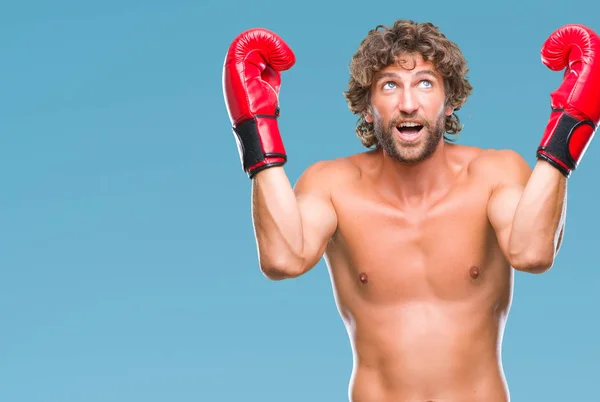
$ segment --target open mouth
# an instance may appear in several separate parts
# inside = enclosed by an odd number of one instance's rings
[[[396,127],[399,136],[401,140],[408,142],[412,142],[419,138],[422,132],[424,126],[415,124],[410,125],[400,125]]]

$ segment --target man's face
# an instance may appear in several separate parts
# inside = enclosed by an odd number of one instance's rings
[[[371,113],[367,114],[367,121],[373,122],[375,135],[380,145],[390,157],[401,162],[416,163],[424,160],[431,156],[443,137],[446,117],[452,115],[452,109],[444,106],[445,97],[442,77],[436,72],[432,63],[423,61],[422,56],[418,55],[403,55],[400,59],[406,61],[398,65],[391,65],[381,70],[376,76],[371,89]]]

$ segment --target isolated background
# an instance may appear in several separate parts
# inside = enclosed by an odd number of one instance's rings
[[[599,2],[504,1],[480,5],[466,1],[358,2],[201,1],[22,1],[0,7],[0,386],[0,400],[9,402],[254,401],[345,401],[352,362],[347,335],[336,309],[325,264],[294,281],[270,282],[259,273],[250,214],[250,183],[241,167],[222,96],[221,77],[224,54],[233,37],[247,28],[260,26],[275,30],[296,52],[297,64],[283,75],[280,125],[290,159],[286,169],[292,182],[313,162],[363,151],[354,133],[355,120],[341,95],[348,81],[348,61],[369,29],[401,18],[432,22],[461,47],[469,63],[474,93],[459,115],[465,125],[460,143],[484,147],[513,148],[531,164],[549,113],[549,93],[559,85],[562,76],[543,67],[538,51],[549,33],[565,23],[583,23],[600,33]],[[600,303],[598,253],[600,146],[594,142],[569,183],[568,222],[563,247],[552,271],[540,276],[517,273],[514,301],[504,339],[504,365],[514,402],[594,400],[600,368],[598,307]]]

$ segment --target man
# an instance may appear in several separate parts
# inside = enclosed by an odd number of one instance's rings
[[[552,71],[566,70],[562,85],[552,93],[550,118],[537,151],[538,160],[532,170],[517,153],[507,150],[486,150],[454,144],[443,133],[457,134],[461,128],[456,113],[471,94],[465,61],[459,49],[431,24],[400,20],[388,28],[380,26],[369,32],[352,60],[350,82],[346,96],[351,110],[359,116],[357,132],[367,151],[349,157],[319,162],[307,168],[293,189],[282,167],[288,161],[277,124],[280,72],[291,67],[296,59],[290,47],[273,32],[256,28],[240,34],[232,44],[224,65],[224,93],[244,169],[252,180],[252,205],[260,268],[272,280],[298,277],[312,268],[325,255],[340,313],[350,336],[355,362],[349,389],[349,400],[356,401],[508,401],[509,393],[501,363],[501,341],[511,299],[513,269],[538,274],[551,268],[562,238],[566,209],[566,180],[576,168],[600,120],[600,62],[595,56],[600,50],[600,38],[585,26],[571,25],[555,30],[542,47],[542,60]]]

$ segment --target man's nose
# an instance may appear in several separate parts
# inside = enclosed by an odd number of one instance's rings
[[[408,90],[404,90],[400,96],[399,103],[398,107],[400,111],[406,114],[410,115],[417,111],[418,107],[418,100],[409,88]]]

